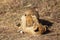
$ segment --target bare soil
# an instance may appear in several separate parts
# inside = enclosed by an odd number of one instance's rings
[[[60,40],[60,0],[0,0],[0,40]],[[50,31],[48,31],[43,34],[38,36],[34,36],[26,34],[27,33],[21,34],[21,33],[17,31],[19,26],[20,26],[20,17],[23,15],[24,11],[23,9],[26,9],[28,7],[33,8],[37,8],[40,18],[39,16],[40,20],[38,21],[43,25],[47,25],[49,30]]]

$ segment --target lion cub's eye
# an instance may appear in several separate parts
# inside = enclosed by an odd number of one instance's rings
[[[26,14],[25,15],[26,17]]]

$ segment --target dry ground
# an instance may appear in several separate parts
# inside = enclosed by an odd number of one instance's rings
[[[0,0],[0,40],[60,40],[60,0]],[[35,36],[29,35],[25,33],[26,34],[19,34],[21,33],[17,32],[18,28],[20,25],[20,18],[23,14],[24,10],[22,10],[28,8],[26,7],[31,7],[32,8],[37,7],[40,18],[39,22],[44,25],[47,25],[49,30],[50,31],[48,31],[44,34],[43,35]]]

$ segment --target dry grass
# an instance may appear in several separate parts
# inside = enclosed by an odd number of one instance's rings
[[[60,28],[60,0],[0,0],[0,40],[60,40],[60,30],[59,32]],[[38,12],[40,16],[40,19],[44,19],[42,20],[44,25],[46,25],[49,27],[50,33],[49,31],[48,33],[46,32],[45,34],[37,36],[33,36],[26,34],[19,34],[21,33],[17,32],[18,28],[18,26],[20,26],[20,17],[23,15],[24,10],[22,10],[27,8],[25,7],[31,7],[29,8],[37,7],[38,8]],[[49,22],[54,22],[53,23],[52,25],[51,25],[50,24]],[[48,20],[46,21],[44,20]],[[47,22],[47,21],[48,21],[48,24]],[[46,23],[44,23],[45,21]],[[49,26],[48,25],[49,25],[51,26]],[[19,24],[19,25],[18,25],[18,24]]]

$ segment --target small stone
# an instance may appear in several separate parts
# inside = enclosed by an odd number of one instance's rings
[[[20,33],[22,34],[23,32],[21,29]]]

